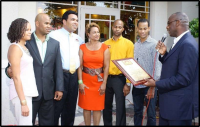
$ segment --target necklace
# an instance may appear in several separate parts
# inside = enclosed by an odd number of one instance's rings
[[[31,57],[29,50],[24,48],[24,47],[21,46],[23,50],[27,55]]]
[[[26,42],[25,42],[25,45],[23,44],[22,45],[18,44],[23,50],[26,54],[31,57],[29,50],[27,48],[24,47],[26,45]],[[23,46],[22,46],[23,45]]]

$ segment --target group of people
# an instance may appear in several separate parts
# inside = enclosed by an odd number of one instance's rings
[[[6,73],[10,78],[10,99],[15,107],[15,115],[19,125],[35,125],[36,117],[38,113],[39,125],[54,125],[58,126],[59,119],[61,116],[61,125],[74,125],[76,105],[78,96],[78,104],[83,110],[83,114],[85,125],[91,125],[91,115],[93,111],[93,125],[99,125],[101,116],[101,112],[103,109],[103,117],[104,125],[112,125],[112,111],[113,95],[115,95],[116,107],[116,125],[126,125],[126,117],[125,98],[130,92],[131,83],[119,69],[114,64],[111,60],[127,58],[134,58],[143,68],[148,73],[153,76],[154,80],[145,79],[146,83],[137,86],[133,86],[132,92],[134,105],[134,121],[135,125],[142,125],[143,109],[144,100],[147,102],[150,98],[150,103],[147,112],[147,125],[156,125],[156,116],[155,109],[157,88],[159,93],[159,104],[160,110],[159,121],[159,125],[191,125],[192,119],[198,116],[198,99],[198,78],[198,50],[196,42],[188,30],[189,19],[185,13],[179,12],[172,14],[168,20],[167,29],[170,35],[176,39],[172,49],[167,53],[166,46],[161,42],[154,39],[149,35],[150,25],[148,19],[140,19],[137,24],[137,30],[140,38],[134,45],[131,41],[123,37],[124,25],[123,21],[119,19],[115,20],[112,27],[113,37],[107,40],[103,43],[99,42],[100,36],[100,29],[99,25],[95,23],[91,23],[86,26],[86,34],[89,42],[85,43],[75,32],[78,27],[78,18],[76,12],[69,10],[64,13],[62,17],[63,26],[61,29],[50,32],[50,25],[51,21],[48,15],[43,13],[38,14],[35,19],[36,30],[31,35],[31,27],[29,22],[23,18],[19,18],[13,21],[7,34],[11,44],[8,51],[8,57],[9,65],[6,69]],[[155,55],[159,52],[160,55]]]

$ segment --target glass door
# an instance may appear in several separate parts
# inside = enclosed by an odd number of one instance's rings
[[[89,7],[83,6],[85,7],[81,7],[80,10],[79,14],[81,14],[80,16],[80,20],[79,25],[80,33],[79,35],[86,41],[84,42],[88,42],[85,31],[85,28],[87,24],[93,22],[97,23],[100,27],[100,35],[101,33],[100,41],[103,42],[108,39],[112,37],[112,31],[111,27],[113,23],[116,19],[120,19],[120,10],[118,9],[103,8],[99,7]]]

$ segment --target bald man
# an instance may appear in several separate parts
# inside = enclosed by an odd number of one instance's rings
[[[133,57],[133,51],[134,47],[132,42],[122,36],[122,32],[124,31],[124,22],[119,19],[115,20],[113,25],[112,28],[113,33],[113,37],[104,42],[105,44],[109,46],[110,55],[111,55],[110,60],[109,73],[106,86],[105,99],[105,108],[103,111],[103,117],[104,125],[108,126],[112,126],[112,111],[113,95],[115,95],[116,100],[116,124],[114,125],[121,126],[126,126],[126,116],[125,101],[125,97],[129,94],[130,90],[130,81],[125,79],[127,78],[122,74],[122,73],[114,64],[111,60],[127,58]]]
[[[32,33],[30,41],[27,41],[26,46],[30,52],[30,53],[33,58],[33,64],[36,81],[37,88],[38,90],[39,96],[32,99],[33,109],[33,125],[35,125],[36,114],[37,115],[38,114],[39,121],[39,125],[54,125],[54,98],[56,102],[57,101],[61,100],[63,93],[64,88],[63,75],[62,65],[60,51],[60,46],[58,41],[48,36],[48,34],[50,31],[50,25],[51,21],[48,15],[43,13],[41,13],[36,16],[35,21],[36,30]],[[9,71],[8,74],[11,78],[13,76],[12,75]]]
[[[187,14],[180,12],[178,12],[171,15],[168,20],[166,29],[167,28],[168,32],[171,37],[175,37],[174,42],[169,52],[166,51],[166,46],[159,41],[156,47],[159,51],[160,54],[159,59],[162,64],[161,76],[159,81],[148,80],[144,85],[149,86],[156,86],[159,92],[159,104],[160,110],[159,121],[159,125],[164,126],[191,126],[193,118],[198,117],[199,108],[198,103],[199,97],[198,93],[198,89],[199,81],[198,83],[199,67],[199,57],[198,44],[194,38],[191,34],[189,30],[189,20]]]

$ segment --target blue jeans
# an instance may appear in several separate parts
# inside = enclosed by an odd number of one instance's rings
[[[146,95],[149,88],[150,87],[142,88],[136,88],[133,86],[132,94],[133,98],[134,108],[134,125],[140,125],[138,126],[142,125],[143,114],[144,100],[145,98],[146,104],[148,104],[148,100],[145,95]],[[155,91],[154,98],[151,99],[147,110],[147,127],[148,125],[151,126],[156,126],[156,111],[155,109],[157,92],[157,88],[155,88]]]

